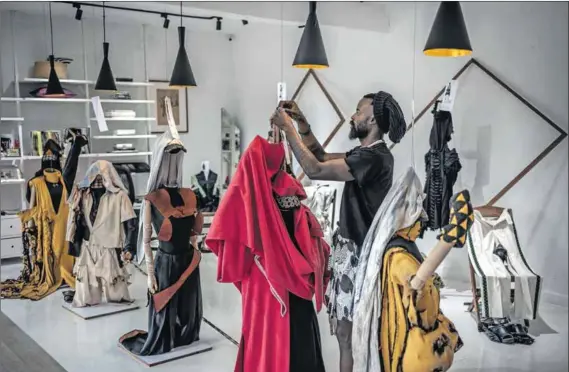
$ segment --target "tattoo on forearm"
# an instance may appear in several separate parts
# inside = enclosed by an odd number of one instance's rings
[[[323,161],[324,159],[323,158],[326,153],[324,149],[320,143],[318,141],[312,132],[309,133],[309,134],[302,136],[301,135],[302,141],[305,145],[314,155],[319,161]]]
[[[319,161],[309,148],[304,144],[299,135],[295,132],[291,131],[292,132],[287,133],[287,138],[290,144],[293,153],[295,157],[307,175],[313,175],[319,171]]]

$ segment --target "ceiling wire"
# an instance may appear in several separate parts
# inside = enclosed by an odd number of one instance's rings
[[[416,36],[417,14],[417,2],[414,2],[414,12],[413,35],[413,52],[412,75],[412,89],[411,112],[411,157],[412,155],[411,163],[414,171],[416,171],[415,160],[415,140],[414,136],[415,132],[415,85],[416,77],[415,79],[416,71]]]
[[[281,82],[284,82],[284,3],[282,2],[280,3],[281,7],[281,23],[280,27],[281,39],[281,53],[280,64],[281,72],[280,70],[281,76]]]
[[[52,16],[52,12],[51,1],[49,4],[49,13],[50,27],[51,45],[51,55],[54,55],[54,44],[53,27]]]

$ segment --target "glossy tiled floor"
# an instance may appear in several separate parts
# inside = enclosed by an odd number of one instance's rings
[[[142,308],[129,312],[86,321],[61,308],[62,297],[59,292],[39,302],[15,300],[1,300],[1,310],[16,324],[43,348],[69,372],[124,372],[147,371],[147,367],[139,364],[119,350],[116,345],[118,337],[129,330],[146,328],[145,287],[146,277],[133,269],[134,281],[131,291],[141,302]],[[492,343],[484,336],[478,333],[470,315],[465,313],[463,304],[468,298],[459,294],[448,294],[443,301],[443,310],[455,323],[465,343],[465,347],[456,355],[452,371],[461,372],[485,371],[490,372],[557,372],[568,370],[568,335],[567,309],[543,304],[541,308],[541,319],[532,324],[532,333],[538,336],[533,346],[509,346]],[[214,255],[204,255],[201,267],[201,273],[204,302],[204,314],[207,320],[235,340],[240,339],[240,296],[232,285],[220,284],[215,281],[216,259]],[[152,372],[228,372],[232,371],[237,352],[236,346],[206,323],[202,327],[202,338],[211,342],[215,348],[211,351],[151,368]],[[319,317],[327,372],[337,372],[338,353],[335,339],[329,335],[326,315],[322,312]],[[19,271],[19,264],[2,264],[1,279],[16,277]]]

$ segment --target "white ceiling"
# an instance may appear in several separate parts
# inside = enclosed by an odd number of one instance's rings
[[[223,17],[223,33],[238,33],[243,26],[241,20],[245,19],[251,23],[256,22],[280,24],[281,20],[285,25],[301,25],[305,23],[308,12],[308,2],[279,2],[275,1],[249,2],[231,2],[189,1],[183,3],[183,11],[185,15],[207,16],[218,16]],[[332,26],[366,30],[377,32],[389,32],[389,21],[388,12],[384,3],[355,1],[355,2],[319,2],[316,9],[321,26]],[[162,20],[158,15],[107,9],[106,13],[108,22],[129,22],[162,25]],[[157,1],[139,2],[114,2],[108,1],[106,5],[149,10],[179,14],[180,10],[180,2],[161,2]],[[0,10],[15,10],[26,13],[46,15],[48,6],[47,2],[25,1],[1,1]],[[189,30],[200,31],[215,31],[215,20],[193,20],[185,18],[183,23]],[[54,17],[62,16],[74,17],[75,11],[71,4],[65,4],[52,2],[52,12]],[[102,13],[100,8],[82,7],[84,19],[100,18]],[[171,17],[171,25],[177,25],[179,20]]]

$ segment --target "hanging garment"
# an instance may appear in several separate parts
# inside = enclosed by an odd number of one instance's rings
[[[434,116],[434,120],[430,135],[430,150],[426,153],[425,158],[426,174],[427,174],[424,192],[428,195],[425,204],[425,209],[428,215],[429,219],[424,227],[432,230],[436,230],[448,224],[449,220],[449,201],[453,194],[453,187],[457,179],[457,176],[462,167],[457,153],[455,149],[449,149],[448,143],[451,139],[453,128],[452,117],[450,112],[442,111],[435,111]]]
[[[324,299],[324,292],[328,279],[325,274],[329,256],[329,247],[325,241],[319,223],[307,207],[295,201],[305,199],[306,195],[299,182],[283,170],[284,150],[282,144],[271,144],[257,135],[244,153],[229,187],[220,205],[206,239],[206,244],[218,257],[217,281],[232,283],[240,290],[242,297],[242,336],[235,368],[235,372],[323,372],[318,324],[312,302],[315,296],[316,312],[321,309]]]
[[[214,172],[210,171],[206,179],[205,173],[203,171],[191,177],[191,189],[195,192],[198,199],[198,207],[201,212],[215,212],[218,207],[220,199],[220,188],[218,180],[218,175]]]
[[[481,278],[481,316],[487,318],[536,319],[541,295],[542,278],[531,269],[526,260],[520,246],[511,210],[506,208],[498,218],[485,218],[479,211],[475,211],[475,221],[468,238],[468,253],[476,274]],[[511,303],[511,294],[512,282],[514,282],[514,301]]]
[[[161,188],[147,195],[145,199],[151,203],[151,219],[153,228],[157,232],[160,243],[154,259],[154,270],[158,286],[158,291],[149,303],[149,332],[138,330],[131,331],[120,338],[120,343],[133,354],[142,355],[156,355],[166,353],[177,347],[189,345],[199,339],[203,310],[199,268],[198,266],[200,253],[190,245],[190,237],[200,233],[195,228],[197,214],[195,194],[189,188]],[[145,240],[150,240],[149,229]]]
[[[308,186],[304,188],[307,197],[303,204],[308,206],[319,222],[324,234],[324,238],[329,245],[332,241],[334,213],[336,198],[336,190],[328,185],[317,185],[315,186]]]
[[[120,254],[127,244],[132,247],[128,250],[133,251],[136,240],[136,234],[124,225],[129,221],[135,221],[136,216],[125,187],[115,169],[109,161],[99,160],[92,164],[87,171],[86,175],[73,191],[70,198],[71,210],[68,221],[67,241],[73,242],[77,240],[74,234],[77,230],[77,220],[76,216],[78,212],[84,219],[78,223],[84,224],[87,228],[82,237],[83,241],[73,271],[77,282],[76,291],[73,301],[73,307],[80,307],[97,305],[102,301],[103,293],[108,302],[132,301],[128,289],[130,275],[122,264]]]
[[[30,187],[34,189],[35,199],[33,208],[24,211],[19,214],[23,228],[24,257],[23,255],[24,267],[19,278],[15,280],[7,280],[0,285],[1,297],[6,298],[28,298],[34,300],[39,300],[56,291],[64,282],[73,288],[75,287],[75,279],[72,274],[74,258],[68,254],[68,246],[65,240],[65,234],[69,207],[66,203],[67,192],[61,172],[57,171],[49,172],[45,170],[42,176],[34,177],[30,182]],[[56,213],[47,185],[57,185],[61,188],[62,195],[59,199],[59,205]],[[33,227],[28,226],[28,222],[32,222]]]

